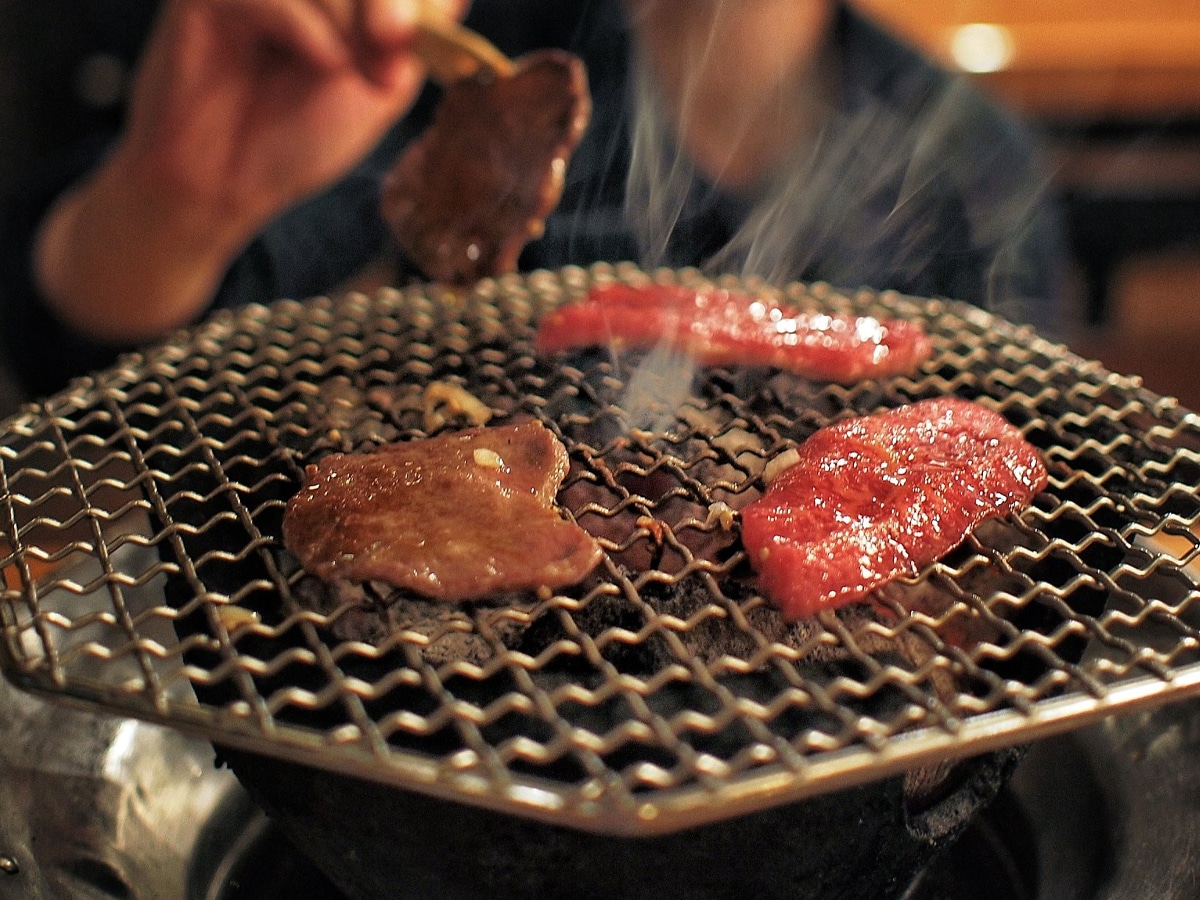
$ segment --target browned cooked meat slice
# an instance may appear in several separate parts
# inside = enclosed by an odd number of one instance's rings
[[[390,445],[371,453],[334,454],[307,468],[307,483],[289,502],[283,524],[283,539],[307,572],[326,581],[383,582],[434,598],[451,601],[475,598],[502,591],[556,587],[581,581],[597,564],[603,554],[596,542],[578,526],[560,516],[555,506],[556,493],[568,469],[567,452],[555,436],[538,421],[473,430]]]
[[[382,207],[385,220],[408,257],[432,280],[461,285],[514,270],[521,250],[529,240],[541,236],[545,218],[561,197],[567,162],[587,127],[591,106],[585,70],[579,58],[560,50],[540,50],[517,59],[515,72],[509,77],[482,76],[450,84],[429,128],[405,150],[385,181]]]

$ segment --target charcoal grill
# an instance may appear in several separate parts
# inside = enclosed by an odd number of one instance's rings
[[[1014,745],[1126,711],[1192,695],[1200,684],[1200,605],[1189,567],[1200,564],[1200,418],[1034,333],[964,304],[884,293],[724,279],[721,284],[786,298],[799,307],[903,316],[926,324],[936,352],[917,375],[844,387],[725,367],[700,372],[676,417],[630,421],[627,386],[641,359],[596,351],[548,360],[532,352],[533,327],[542,313],[604,281],[708,283],[699,273],[604,265],[486,280],[464,294],[425,285],[229,311],[21,411],[2,426],[3,670],[16,685],[53,699],[170,725],[230,748],[542,822],[613,835],[666,834]],[[560,496],[567,513],[599,532],[608,556],[594,577],[575,587],[445,608],[372,590],[352,597],[317,592],[280,544],[283,506],[300,485],[304,465],[326,454],[424,436],[418,391],[433,381],[461,386],[492,409],[495,421],[536,416],[565,440],[573,466]],[[787,628],[760,594],[736,540],[736,508],[761,492],[764,466],[831,420],[952,393],[1001,411],[1044,453],[1050,484],[1023,515],[973,535],[962,547],[881,598],[871,615],[830,614]],[[906,597],[939,598],[910,609]]]

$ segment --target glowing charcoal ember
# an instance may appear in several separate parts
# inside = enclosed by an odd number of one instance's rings
[[[913,575],[957,546],[981,521],[1023,510],[1047,483],[1047,473],[1037,450],[1002,416],[975,403],[940,397],[871,416],[843,421],[814,433],[799,449],[799,460],[770,482],[764,496],[741,511],[743,544],[764,592],[792,620],[863,598],[872,590],[900,576]]]
[[[465,285],[484,277],[515,271],[518,256],[527,241],[541,236],[545,218],[560,199],[568,162],[590,119],[591,103],[583,61],[560,50],[543,50],[519,58],[512,76],[469,78],[449,85],[430,127],[404,151],[384,183],[381,213],[406,255],[431,280]]]
[[[307,468],[307,483],[288,503],[283,525],[284,540],[307,572],[326,581],[383,582],[441,600],[465,600],[503,591],[557,587],[582,580],[598,563],[603,553],[591,536],[556,512],[554,497],[569,467],[565,448],[540,422],[474,429],[437,437],[392,444],[371,453],[334,454]]]
[[[616,284],[593,289],[582,302],[561,307],[547,315],[539,324],[537,339],[538,350],[545,353],[590,346],[649,348],[666,342],[694,356],[702,365],[746,365],[773,366],[810,378],[844,383],[913,372],[931,355],[932,347],[920,325],[902,320],[879,320],[872,317],[802,312],[761,298],[722,289],[698,289],[658,285],[639,287]]]

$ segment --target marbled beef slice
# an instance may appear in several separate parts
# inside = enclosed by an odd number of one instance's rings
[[[799,447],[798,461],[772,480],[762,498],[741,511],[742,541],[764,592],[792,620],[857,600],[897,577],[913,575],[957,546],[981,521],[1022,511],[1047,483],[1047,473],[1039,453],[1005,417],[979,404],[955,398],[936,398],[870,416],[845,420],[818,431]]]
[[[932,354],[932,344],[919,324],[900,319],[882,320],[868,316],[802,311],[770,299],[730,290],[653,284],[642,286],[614,284],[593,288],[583,300],[557,308],[538,322],[537,345],[540,352],[549,353],[591,346],[622,348],[652,348],[664,341],[706,365],[774,366],[804,377],[850,384],[865,379],[912,373]]]

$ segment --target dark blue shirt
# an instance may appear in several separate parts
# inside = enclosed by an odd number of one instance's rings
[[[751,195],[729,195],[697,176],[689,180],[673,208],[646,212],[672,224],[667,234],[636,228],[625,212],[634,123],[631,37],[618,0],[474,0],[468,22],[512,56],[542,46],[561,46],[580,55],[586,64],[593,101],[592,121],[569,166],[562,201],[547,221],[544,237],[528,245],[519,261],[522,269],[623,260],[675,266],[702,265],[779,280],[798,279],[961,299],[987,306],[1013,319],[1053,329],[1064,248],[1031,137],[1019,124],[964,81],[943,72],[848,8],[840,7],[830,39],[838,86],[835,108],[818,144]],[[411,111],[356,170],[332,188],[280,216],[234,261],[213,302],[217,307],[323,294],[391,250],[379,212],[380,181],[404,145],[428,124],[439,93],[428,87]],[[55,197],[96,163],[120,125],[118,117],[97,124],[75,147],[50,160],[6,203],[0,218],[0,270],[5,338],[20,381],[35,395],[55,391],[71,376],[108,364],[120,349],[90,341],[57,323],[39,298],[30,273],[30,244],[38,222]],[[125,54],[139,45],[148,21],[129,17],[127,31],[103,37]],[[117,0],[90,0],[80,7],[109,7]]]

